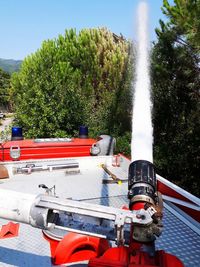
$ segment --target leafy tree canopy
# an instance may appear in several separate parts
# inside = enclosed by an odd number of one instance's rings
[[[170,6],[165,0],[163,10],[170,15],[170,21],[167,23],[160,22],[161,28],[157,29],[158,37],[158,42],[155,44],[152,55],[152,70],[154,98],[154,134],[155,138],[154,153],[155,162],[160,171],[163,176],[172,180],[194,194],[200,195],[199,165],[200,161],[200,139],[199,135],[200,129],[200,119],[199,88],[200,80],[199,57],[196,49],[191,48],[192,46],[197,48],[196,41],[198,37],[193,34],[193,28],[188,26],[187,31],[185,25],[180,22],[185,11],[186,6],[195,13],[194,17],[200,17],[198,6],[199,1],[175,1],[174,6]],[[180,42],[182,38],[184,32],[184,42]],[[193,5],[196,4],[196,9]]]
[[[7,108],[9,104],[9,93],[10,79],[10,75],[6,72],[1,69],[0,70],[0,107],[5,108]]]
[[[168,25],[170,25],[178,34],[179,41],[183,43],[188,44],[199,52],[200,52],[200,1],[198,0],[174,0],[174,5],[170,5],[168,1],[164,0],[163,3],[163,7],[162,9],[164,14],[170,19]]]
[[[36,137],[64,136],[67,134],[74,134],[80,124],[85,124],[91,128],[91,133],[96,134],[102,131],[109,133],[118,130],[118,132],[126,130],[130,128],[128,117],[131,107],[129,93],[131,76],[130,65],[131,58],[129,56],[130,44],[121,37],[116,36],[103,27],[102,29],[84,29],[77,34],[75,30],[67,30],[64,35],[59,35],[57,39],[44,41],[41,48],[35,53],[25,59],[22,64],[20,72],[12,76],[12,98],[15,103],[16,115],[19,123],[24,127],[27,137]]]

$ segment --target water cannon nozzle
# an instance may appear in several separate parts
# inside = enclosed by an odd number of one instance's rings
[[[156,180],[156,174],[154,169],[154,165],[150,162],[145,160],[137,160],[133,162],[132,162],[129,167],[128,180],[128,197],[130,200],[130,205],[131,207],[133,203],[138,202],[145,202],[150,203],[154,205],[155,203],[155,194],[157,185]]]

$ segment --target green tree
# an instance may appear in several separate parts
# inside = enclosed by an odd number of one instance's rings
[[[1,68],[0,70],[0,107],[8,109],[9,107],[9,93],[10,79],[10,75],[6,72],[4,72]]]
[[[129,87],[131,80],[131,71],[127,66],[131,65],[131,60],[129,56],[130,44],[121,37],[116,36],[103,27],[102,29],[85,29],[76,34],[75,30],[67,30],[63,36],[61,35],[56,39],[43,42],[42,47],[35,53],[25,59],[22,64],[20,72],[12,76],[12,98],[15,102],[16,114],[18,121],[25,129],[27,137],[42,136],[62,136],[68,134],[74,134],[80,124],[86,124],[90,127],[92,135],[102,132],[113,132],[120,120],[117,116],[125,111],[129,114],[131,108],[129,104]],[[130,128],[129,121],[121,119],[120,124],[118,128],[121,132]],[[123,111],[118,108],[119,102],[123,102]],[[116,116],[113,116],[113,110],[116,111]]]
[[[195,50],[199,52],[200,52],[200,1],[198,0],[174,0],[174,5],[170,5],[168,1],[164,0],[163,3],[163,9],[162,7],[163,12],[170,20],[168,25],[176,32],[178,33],[177,40],[179,42],[183,45],[188,45]]]
[[[179,17],[174,16],[169,23],[160,22],[161,28],[157,29],[158,41],[154,47],[152,55],[152,72],[154,103],[154,137],[155,141],[154,148],[154,159],[160,173],[165,177],[180,185],[194,194],[200,195],[199,165],[200,165],[200,139],[199,135],[200,131],[200,120],[199,89],[200,79],[199,58],[197,50],[190,48],[195,45],[196,35],[193,40],[188,30],[186,35],[185,26],[181,27],[179,23]],[[175,6],[170,7],[164,0],[164,9],[175,12],[177,5],[181,11],[182,9],[181,3],[186,1],[175,1]],[[179,42],[183,37],[184,32],[185,42]],[[194,1],[187,1],[189,3],[193,6]],[[199,12],[197,7],[195,12]],[[198,0],[195,5],[198,5]]]

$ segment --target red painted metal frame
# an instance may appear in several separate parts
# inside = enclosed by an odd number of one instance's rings
[[[90,156],[90,149],[96,141],[95,139],[87,139],[73,138],[71,142],[42,142],[38,143],[33,140],[10,141],[3,143],[0,149],[0,161],[9,161],[14,160],[10,156],[10,147],[20,147],[21,154],[19,160],[41,159],[58,158],[71,157],[75,157]]]
[[[155,257],[150,257],[147,253],[143,252],[134,251],[134,253],[130,251],[131,250],[127,247],[120,247],[116,248],[112,248],[106,251],[102,257],[96,258],[91,258],[88,265],[90,267],[153,267],[151,266],[158,267],[184,267],[183,263],[176,257],[161,250],[162,251],[156,251]]]
[[[188,196],[184,196],[184,191],[183,194],[182,194],[178,192],[174,189],[160,181],[157,180],[157,185],[159,193],[160,192],[164,195],[175,198],[179,200],[185,201],[192,204],[196,205],[196,203],[191,200]],[[174,203],[174,205],[175,205],[185,212],[198,222],[200,223],[200,214],[199,210],[194,210],[196,209],[189,208],[185,206]]]
[[[57,265],[61,264],[74,262],[86,260],[89,260],[90,258],[102,256],[105,251],[109,249],[109,242],[105,239],[88,236],[69,232],[62,240],[58,241],[53,239],[49,237],[44,233],[43,232],[44,237],[50,244],[51,252],[51,256],[53,264]]]
[[[157,180],[157,190],[163,194],[168,196],[172,197],[185,201],[192,203],[193,203],[192,201],[181,194],[179,193],[175,190],[166,185],[160,181]]]

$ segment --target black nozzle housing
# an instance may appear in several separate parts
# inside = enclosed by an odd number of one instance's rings
[[[129,190],[128,194],[128,198],[133,202],[144,200],[148,202],[154,202],[154,197],[156,189],[156,174],[154,169],[154,165],[150,162],[145,160],[138,160],[133,162],[132,162],[129,167],[128,182],[128,190]]]

